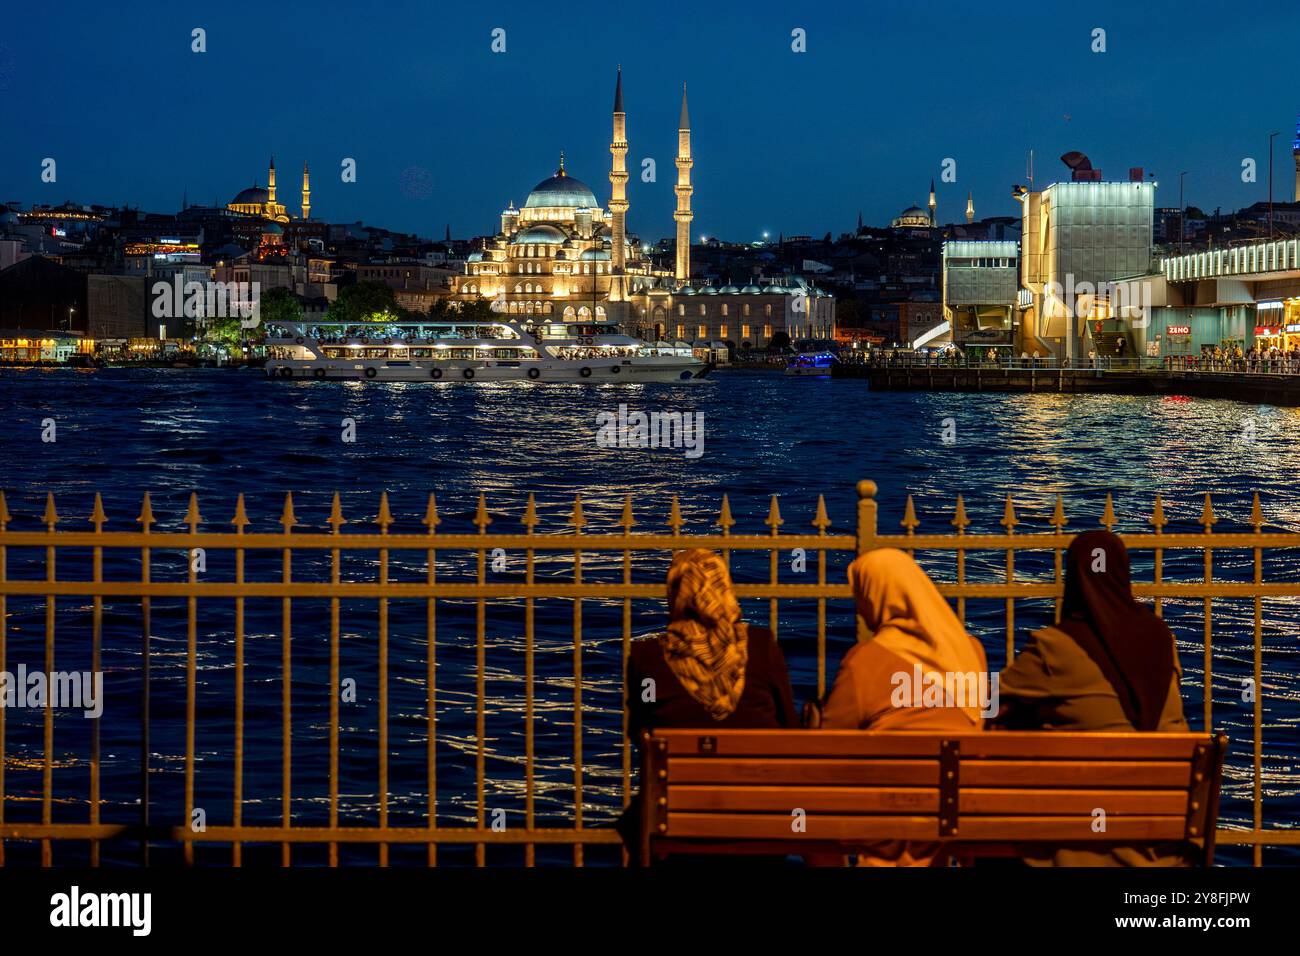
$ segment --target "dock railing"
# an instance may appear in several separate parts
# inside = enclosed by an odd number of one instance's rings
[[[625,806],[635,784],[624,694],[593,694],[597,677],[583,674],[597,640],[618,649],[603,677],[621,686],[631,640],[646,617],[662,620],[665,564],[679,548],[708,548],[760,572],[738,577],[737,591],[752,619],[787,639],[791,609],[798,609],[818,697],[826,692],[828,633],[851,642],[853,611],[843,567],[857,554],[882,546],[905,548],[925,564],[965,621],[969,602],[994,602],[1007,660],[1016,653],[1018,608],[1029,602],[1049,606],[1062,595],[1062,556],[1073,536],[1060,497],[1044,531],[1026,533],[1008,495],[995,534],[974,533],[960,494],[943,533],[922,533],[910,495],[896,530],[881,530],[874,482],[861,481],[851,532],[833,527],[824,499],[793,528],[774,495],[759,532],[740,533],[725,494],[708,531],[690,534],[676,495],[659,530],[648,527],[628,496],[617,519],[595,530],[577,497],[565,521],[546,524],[532,494],[510,514],[490,511],[484,495],[464,529],[449,529],[430,495],[420,531],[399,533],[385,493],[375,518],[349,524],[336,493],[323,531],[304,528],[288,495],[276,531],[253,529],[242,494],[220,522],[210,521],[193,495],[175,530],[161,530],[148,494],[129,531],[113,529],[97,494],[89,514],[71,515],[48,497],[43,513],[18,520],[0,495],[0,672],[14,669],[16,647],[40,648],[47,676],[71,656],[132,679],[137,755],[105,752],[103,723],[57,709],[52,692],[34,714],[0,707],[0,865],[26,847],[33,862],[101,861],[101,846],[128,847],[134,860],[167,850],[190,862],[243,862],[245,845],[278,846],[281,865],[299,862],[299,847],[325,848],[320,863],[338,865],[341,846],[372,845],[372,863],[388,864],[391,846],[422,847],[421,861],[436,865],[440,847],[457,846],[484,866],[491,846],[512,845],[527,866],[560,849],[579,866],[592,845],[617,855],[618,837],[607,819],[592,821],[589,787],[596,773]],[[1134,584],[1140,598],[1199,603],[1202,685],[1183,684],[1190,717],[1199,697],[1204,728],[1214,728],[1214,599],[1241,599],[1252,603],[1253,739],[1231,741],[1238,758],[1249,756],[1251,824],[1219,828],[1220,846],[1250,846],[1257,866],[1264,846],[1300,846],[1300,829],[1266,826],[1262,773],[1264,743],[1263,601],[1300,598],[1300,579],[1266,580],[1265,567],[1283,550],[1300,548],[1300,534],[1266,530],[1257,494],[1245,531],[1214,532],[1218,519],[1208,493],[1201,506],[1200,532],[1168,533],[1164,502],[1156,496],[1146,532],[1121,535],[1132,553],[1149,557],[1151,577]],[[493,742],[506,724],[517,737],[521,809],[501,827],[486,795],[501,762]],[[363,730],[341,713],[342,655],[370,658],[375,707],[373,727]],[[539,715],[537,658],[541,631],[563,634],[569,700]],[[569,810],[539,809],[539,720],[556,747],[554,726],[572,723],[567,759],[547,767]],[[465,638],[463,705],[439,698],[451,638],[438,622],[450,614]],[[490,661],[502,653],[487,624],[489,614],[518,636],[522,672],[504,693]],[[468,815],[456,825],[441,824],[445,760],[463,763]],[[1213,556],[1228,549],[1250,557],[1247,580],[1215,580]],[[179,705],[170,717],[156,712],[158,669],[165,651]],[[270,643],[275,672],[259,666],[255,699],[247,684],[249,642]],[[277,608],[271,633],[250,634],[247,616],[252,602]],[[617,744],[594,747],[583,721],[624,730]],[[391,696],[399,684],[423,705],[394,715]],[[439,731],[450,706],[465,710],[466,732]],[[304,604],[322,609],[322,631],[295,624]],[[181,729],[184,747],[160,755],[159,734]],[[397,626],[420,637],[394,656],[390,635]],[[253,743],[274,757],[253,776],[247,765]],[[216,608],[230,621],[216,650],[209,621]],[[583,626],[598,609],[617,622],[595,635]],[[405,746],[402,781],[390,774],[390,756]],[[519,563],[508,579],[492,571],[503,555]],[[44,627],[17,628],[21,604]],[[229,690],[214,690],[212,668],[229,674]],[[109,700],[120,737],[124,702]],[[308,790],[319,818],[299,815]],[[1117,525],[1109,494],[1100,524]],[[1176,554],[1180,577],[1166,578],[1167,557]],[[364,750],[366,784],[350,766]],[[223,803],[195,799],[199,790],[223,794]],[[365,806],[342,812],[360,787]],[[111,794],[102,779],[109,764],[116,767]],[[801,573],[791,574],[791,555],[806,562]],[[404,727],[402,741],[391,736],[395,719]],[[265,720],[250,728],[254,703]],[[321,668],[293,665],[311,657]]]

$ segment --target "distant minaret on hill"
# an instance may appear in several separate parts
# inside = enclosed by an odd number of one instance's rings
[[[268,203],[273,205],[276,201],[276,173],[273,154],[270,160],[268,176]]]
[[[301,207],[303,220],[309,219],[310,207],[310,197],[309,174],[308,164],[304,162],[302,186],[302,196]]]
[[[928,204],[930,223],[931,228],[935,227],[936,223],[936,213],[937,203],[934,186],[934,182],[932,178],[930,185]]]
[[[968,192],[968,201],[965,214],[968,224],[972,223],[975,217],[975,213],[973,203],[973,192]]]

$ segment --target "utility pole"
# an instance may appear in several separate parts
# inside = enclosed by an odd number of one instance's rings
[[[1271,241],[1274,234],[1273,205],[1273,158],[1274,148],[1273,143],[1274,139],[1279,133],[1274,131],[1269,138],[1269,178],[1268,201],[1268,214],[1269,236]]]

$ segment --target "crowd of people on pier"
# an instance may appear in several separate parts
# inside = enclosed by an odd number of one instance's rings
[[[1198,356],[1170,356],[1167,361],[1168,367],[1175,370],[1193,370],[1287,374],[1300,374],[1300,345],[1287,350],[1275,347],[1253,346],[1245,351],[1239,343],[1225,346],[1203,346]]]
[[[771,630],[744,622],[726,563],[717,553],[699,548],[678,553],[667,576],[669,623],[659,637],[634,642],[627,666],[629,733],[633,741],[658,728],[827,728],[873,730],[973,731],[1022,730],[1187,732],[1180,693],[1181,670],[1174,636],[1161,618],[1133,597],[1128,553],[1121,539],[1107,530],[1080,533],[1066,551],[1064,591],[1057,623],[1032,632],[1024,649],[998,674],[999,708],[990,715],[975,701],[946,699],[931,707],[898,706],[895,695],[898,673],[981,674],[988,668],[982,644],[970,635],[931,579],[908,553],[888,547],[865,552],[850,565],[848,577],[865,635],[843,657],[829,694],[797,715],[785,660]],[[1180,847],[1131,845],[1098,849],[1063,848],[1022,859],[1032,866],[1185,866]],[[939,844],[897,840],[872,846],[855,857],[805,858],[811,865],[926,866],[941,858]],[[630,846],[636,846],[637,803],[620,820],[620,831]],[[647,685],[657,689],[648,701],[640,691]]]

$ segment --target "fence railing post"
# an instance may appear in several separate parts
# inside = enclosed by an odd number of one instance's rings
[[[877,484],[867,478],[858,482],[857,487],[858,499],[856,537],[857,541],[856,550],[859,555],[871,549],[877,534],[877,505],[875,498],[877,491]]]

